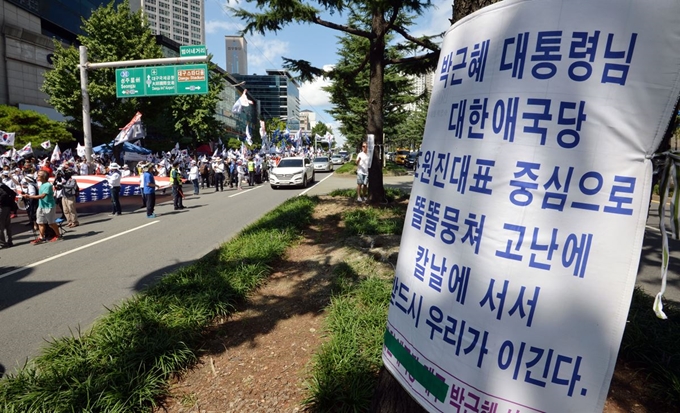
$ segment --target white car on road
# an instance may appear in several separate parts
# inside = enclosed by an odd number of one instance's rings
[[[313,164],[309,158],[301,157],[288,157],[280,160],[278,164],[269,173],[269,183],[273,189],[277,189],[281,186],[297,186],[306,187],[309,183],[313,183],[315,179]]]
[[[315,171],[324,172],[332,172],[334,168],[333,165],[328,157],[315,157],[313,161],[313,166]]]

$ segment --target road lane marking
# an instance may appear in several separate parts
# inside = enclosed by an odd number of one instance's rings
[[[312,186],[305,190],[299,194],[297,195],[300,196],[305,195],[305,194],[316,186],[320,184],[327,179],[334,175],[334,173],[330,173],[330,174],[320,181],[316,181],[316,183]]]
[[[56,255],[42,260],[0,275],[0,279],[10,276],[25,270],[26,269],[37,267],[37,266],[57,259],[65,256],[85,249],[93,246],[127,234],[146,227],[160,222],[157,220],[122,232],[97,241],[91,243]]]
[[[257,186],[251,189],[243,190],[232,195],[228,196],[229,198],[241,195],[248,192],[261,188],[263,186]]]

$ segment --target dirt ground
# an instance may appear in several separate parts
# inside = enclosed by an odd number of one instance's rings
[[[303,241],[288,250],[285,258],[275,267],[276,271],[265,285],[258,290],[243,307],[230,318],[218,322],[207,333],[199,364],[171,384],[171,394],[154,413],[228,413],[233,412],[264,413],[305,412],[303,401],[306,397],[305,384],[313,355],[324,339],[323,330],[324,308],[328,305],[330,296],[330,277],[333,266],[353,251],[343,247],[341,213],[347,209],[356,207],[356,202],[340,198],[322,197],[315,211],[313,224],[305,232]],[[603,413],[663,413],[648,397],[645,377],[634,370],[618,363]]]

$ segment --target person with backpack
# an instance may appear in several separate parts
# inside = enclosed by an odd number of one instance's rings
[[[67,221],[67,227],[75,227],[79,225],[77,210],[75,205],[79,190],[77,182],[73,177],[73,173],[70,169],[65,172],[65,177],[66,181],[63,185],[62,190],[62,205]]]
[[[12,237],[11,222],[10,214],[11,216],[13,205],[15,204],[16,194],[11,188],[4,183],[0,183],[0,247],[5,248],[13,247]]]
[[[199,168],[199,172],[201,179],[201,184],[200,188],[208,188],[210,187],[210,183],[209,179],[210,169],[209,164],[206,160],[202,161],[201,160],[201,164]]]

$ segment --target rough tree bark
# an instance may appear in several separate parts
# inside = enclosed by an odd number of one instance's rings
[[[410,396],[392,375],[383,366],[380,371],[370,410],[372,413],[425,413],[426,411],[413,399]],[[453,15],[451,21],[452,23],[469,14],[481,8],[500,1],[501,0],[455,0],[453,7]],[[373,163],[380,161],[374,151]],[[382,145],[382,125],[380,125],[380,142]],[[373,106],[371,101],[371,107],[382,108],[382,103],[378,106]],[[371,194],[372,201],[376,203],[376,198]],[[373,175],[370,170],[369,175],[370,180]],[[370,120],[369,121],[369,134],[371,129]],[[374,184],[369,181],[369,188]],[[378,142],[378,136],[376,136],[376,147]],[[369,119],[372,118],[369,111]],[[380,178],[382,181],[382,174]]]
[[[369,62],[370,60],[370,72],[369,93],[367,134],[374,134],[374,148],[371,166],[369,170],[369,198],[372,203],[378,203],[383,202],[385,198],[383,185],[382,164],[383,133],[384,129],[382,112],[383,104],[384,63],[385,39],[385,31],[387,24],[382,13],[375,13],[372,20],[372,31],[377,35],[375,39],[371,39]]]

